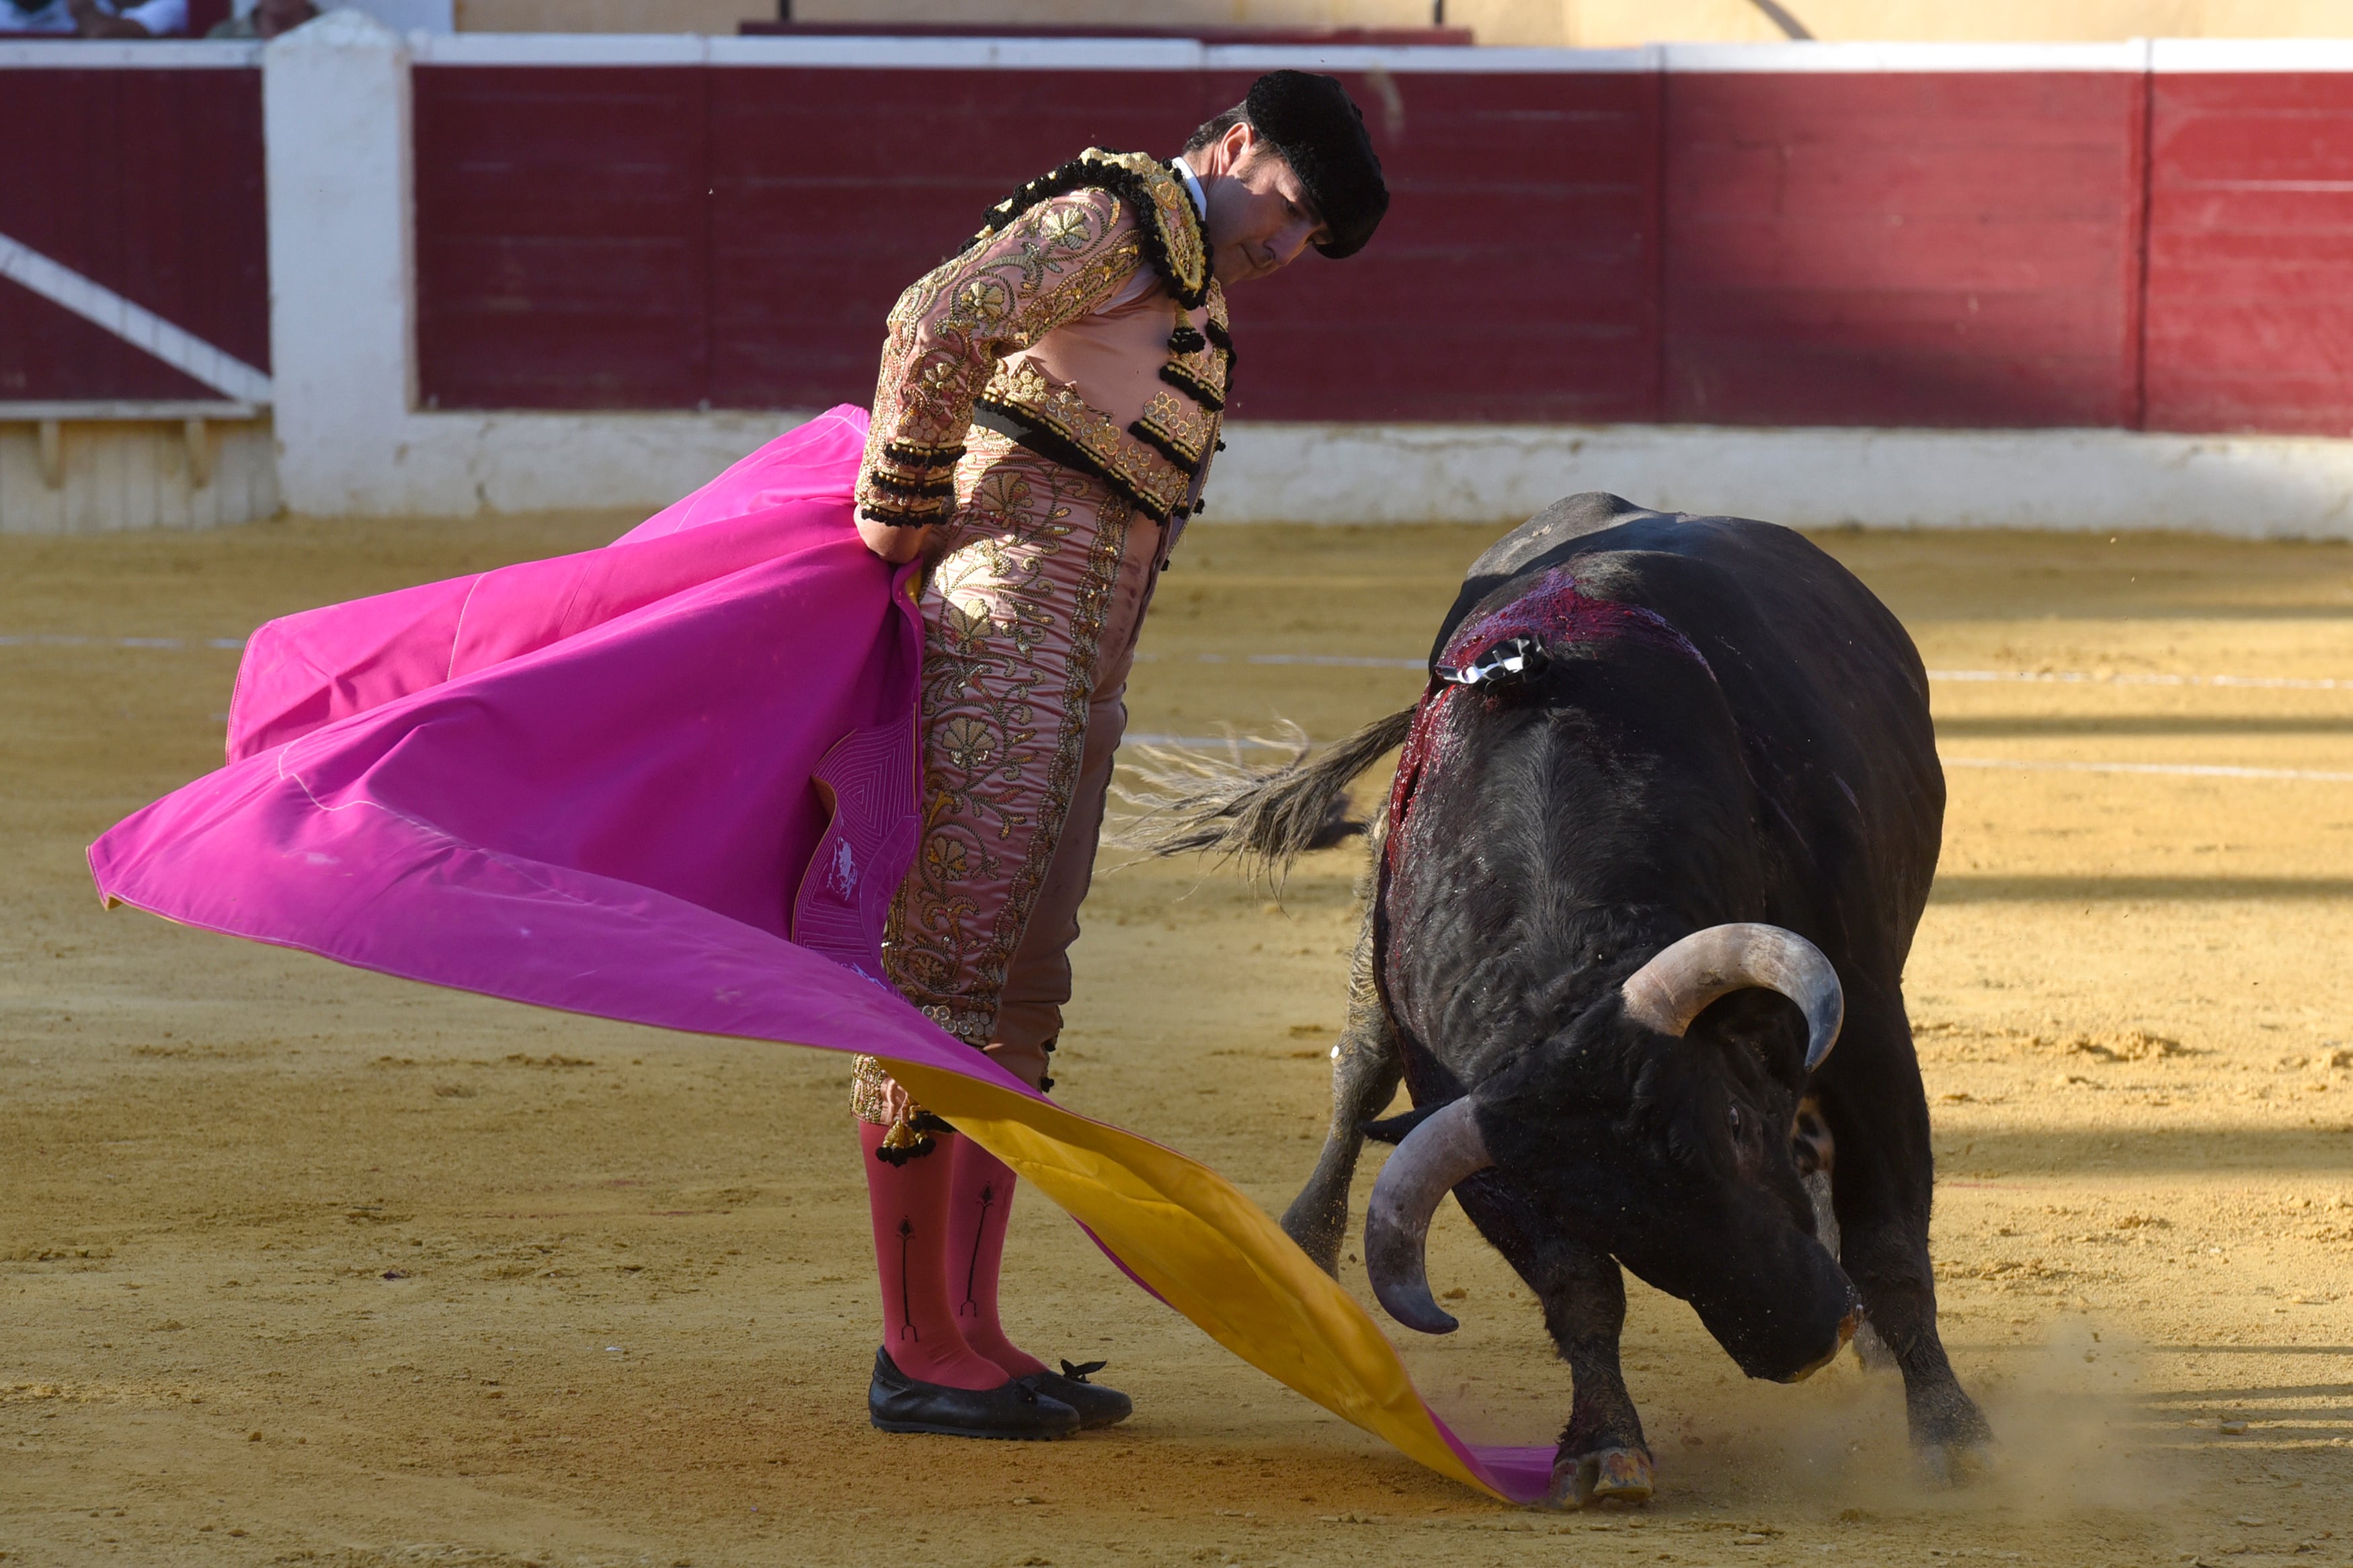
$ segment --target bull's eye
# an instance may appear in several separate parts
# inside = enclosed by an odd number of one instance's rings
[[[1745,1131],[1745,1119],[1741,1109],[1736,1103],[1728,1109],[1728,1119],[1731,1134],[1736,1140],[1741,1138]]]

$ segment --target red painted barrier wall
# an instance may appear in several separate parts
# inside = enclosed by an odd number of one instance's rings
[[[1209,114],[1197,73],[1026,71],[913,71],[721,68],[709,75],[710,149],[711,366],[707,395],[718,407],[809,406],[871,400],[886,314],[904,287],[972,237],[991,205],[1089,145],[1156,149]]]
[[[558,408],[693,407],[709,396],[710,274],[706,71],[696,68],[519,68],[417,69],[414,91],[417,299],[420,393],[427,406]]]
[[[870,399],[884,317],[901,289],[969,237],[990,205],[1090,143],[1172,152],[1189,129],[1239,98],[1248,82],[1191,73],[424,67],[415,72],[420,365],[423,392],[435,406],[612,407],[803,406]],[[1395,76],[1388,91],[1356,79],[1393,186],[1393,208],[1377,246],[1342,264],[1314,257],[1232,300],[1242,361],[1234,409],[1241,418],[1615,420],[1651,417],[1657,406],[1657,76]]]
[[[1391,207],[1374,243],[1341,263],[1311,254],[1272,278],[1238,287],[1229,300],[1239,353],[1235,416],[1275,420],[1605,422],[1655,419],[1659,405],[1660,75],[1644,72],[1578,75],[1408,73],[1342,79],[1366,116],[1391,193]],[[1250,77],[1211,77],[1215,110],[1240,100]]]
[[[2112,426],[2134,421],[2137,396],[2137,280],[2144,76],[2124,73],[1670,74],[1666,79],[1666,417],[1703,423],[1919,426]]]
[[[259,75],[258,68],[73,69],[0,68],[0,143],[16,151],[0,161],[0,232],[259,368],[269,367],[269,301]],[[221,395],[13,281],[0,278],[0,401],[219,400]]]
[[[2160,76],[2154,79],[2147,292],[2147,426],[2152,429],[2353,435],[2353,73]]]
[[[1704,72],[1609,74],[1398,73],[1349,77],[1391,176],[1396,205],[1377,245],[1345,264],[1315,258],[1237,292],[1240,416],[1270,419],[2120,426],[2353,436],[2353,72]],[[1242,76],[1187,72],[424,66],[415,73],[420,376],[425,401],[442,407],[651,408],[797,406],[868,397],[884,311],[910,279],[963,242],[990,203],[1090,141],[1164,150],[1243,89]],[[0,133],[42,154],[0,163],[0,230],[255,365],[269,363],[259,69],[0,69]],[[17,285],[0,279],[0,401],[207,399],[218,395]]]
[[[1345,264],[1314,258],[1236,293],[1239,416],[1257,419],[1609,421],[2353,432],[2353,75],[2150,75],[2135,71],[1673,72],[1605,74],[1398,73],[1349,78],[1391,177],[1395,205],[1377,244]],[[884,314],[901,287],[965,239],[989,204],[1090,142],[1166,150],[1246,85],[1240,75],[1170,72],[442,67],[416,72],[422,388],[442,407],[802,406],[868,397]]]

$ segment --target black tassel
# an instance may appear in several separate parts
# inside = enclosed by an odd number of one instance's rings
[[[1181,323],[1167,339],[1166,346],[1174,353],[1189,355],[1199,353],[1208,346],[1208,340],[1200,331],[1188,323]]]
[[[892,1126],[884,1142],[874,1151],[877,1160],[895,1167],[902,1167],[910,1161],[928,1156],[937,1147],[934,1134],[953,1134],[955,1131],[951,1124],[929,1111],[918,1110],[911,1119]]]
[[[934,1152],[936,1147],[936,1142],[930,1137],[918,1135],[903,1145],[897,1148],[886,1143],[877,1147],[875,1156],[879,1161],[895,1168],[902,1167],[913,1160],[924,1157]]]
[[[1206,500],[1196,500],[1191,510],[1195,515],[1198,515],[1206,510]]]

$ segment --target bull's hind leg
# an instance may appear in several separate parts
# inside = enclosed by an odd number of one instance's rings
[[[1954,1373],[1939,1335],[1928,1239],[1934,1160],[1925,1094],[1900,1003],[1858,1006],[1860,987],[1851,991],[1845,1045],[1851,1051],[1862,1032],[1894,1031],[1884,1047],[1833,1058],[1817,1083],[1819,1103],[1836,1149],[1832,1192],[1840,1238],[1840,1260],[1862,1299],[1865,1316],[1905,1380],[1911,1437],[1925,1462],[1941,1479],[1966,1479],[1992,1439],[1991,1428]]]
[[[1350,1185],[1364,1142],[1363,1125],[1388,1106],[1402,1079],[1402,1064],[1393,1026],[1374,978],[1374,920],[1369,901],[1352,963],[1347,1023],[1333,1054],[1333,1115],[1318,1163],[1281,1221],[1285,1231],[1325,1272],[1336,1274],[1339,1248],[1346,1227]]]

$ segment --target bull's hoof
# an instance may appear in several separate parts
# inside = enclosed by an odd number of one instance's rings
[[[1956,1385],[1937,1396],[1924,1400],[1913,1414],[1912,1435],[1915,1456],[1924,1476],[1932,1485],[1963,1487],[1987,1478],[1997,1466],[1999,1456],[1991,1428],[1975,1404]]]
[[[1282,1216],[1280,1223],[1286,1235],[1325,1273],[1335,1278],[1346,1218],[1345,1201],[1336,1217],[1332,1214],[1329,1203],[1314,1198],[1312,1184]]]
[[[1557,1508],[1587,1508],[1603,1504],[1638,1506],[1651,1499],[1654,1489],[1652,1459],[1647,1450],[1638,1447],[1612,1447],[1556,1460],[1547,1501]]]
[[[1994,1473],[2000,1455],[1989,1436],[1978,1439],[1922,1444],[1915,1447],[1915,1457],[1923,1479],[1934,1487],[1957,1489],[1979,1483]]]

